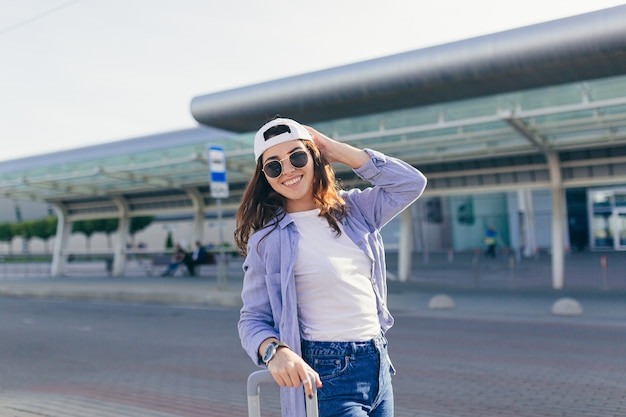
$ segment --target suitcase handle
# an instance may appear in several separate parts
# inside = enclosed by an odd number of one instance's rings
[[[260,417],[261,413],[260,406],[260,385],[264,383],[276,383],[268,370],[258,370],[249,375],[247,383],[248,409],[249,413],[249,417]],[[311,399],[305,396],[306,409],[307,413],[307,417],[314,417],[318,416],[317,389],[315,382],[315,377],[313,373],[309,373],[309,380],[311,383],[313,390],[313,395]]]

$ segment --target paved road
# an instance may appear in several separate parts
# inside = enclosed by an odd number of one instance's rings
[[[246,416],[245,379],[255,369],[240,347],[235,326],[239,311],[233,307],[175,306],[0,298],[0,416],[25,417],[126,416],[183,417]],[[626,332],[620,323],[562,318],[538,320],[522,315],[501,316],[434,312],[427,313],[406,306],[395,310],[396,325],[389,333],[392,359],[400,372],[394,379],[398,417],[509,416],[523,417],[574,416],[626,416]],[[262,399],[266,415],[279,415],[274,387],[266,387]]]

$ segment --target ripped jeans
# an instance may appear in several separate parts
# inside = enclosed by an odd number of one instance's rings
[[[394,416],[393,393],[391,381],[391,376],[395,371],[387,353],[387,339],[381,335],[367,342],[328,342],[302,341],[302,351],[303,359],[319,374],[323,384],[322,388],[318,389],[319,417],[390,417]]]

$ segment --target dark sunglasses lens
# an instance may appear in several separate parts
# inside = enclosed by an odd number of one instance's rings
[[[292,153],[289,158],[290,162],[294,168],[302,168],[307,164],[308,160],[308,156],[307,152],[303,151],[298,151],[293,153]]]
[[[275,178],[279,176],[280,176],[282,169],[280,162],[276,161],[271,161],[267,163],[266,163],[263,169],[267,176],[271,178]]]

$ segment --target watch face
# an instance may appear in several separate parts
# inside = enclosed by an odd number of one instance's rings
[[[273,358],[274,355],[278,344],[275,342],[270,342],[265,349],[263,360],[266,363]]]

